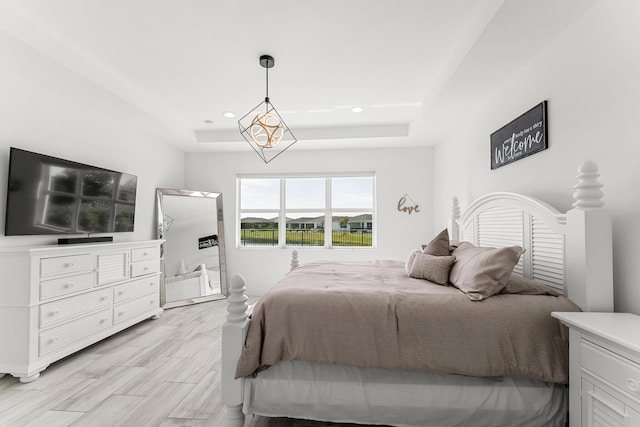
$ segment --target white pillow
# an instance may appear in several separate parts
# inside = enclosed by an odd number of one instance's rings
[[[405,263],[405,271],[408,276],[410,274],[411,268],[418,253],[423,253],[419,250],[414,250],[409,254],[408,258]]]

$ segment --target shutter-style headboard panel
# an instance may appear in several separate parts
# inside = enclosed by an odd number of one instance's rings
[[[531,229],[531,264],[530,273],[528,276],[545,283],[559,290],[564,292],[565,274],[565,237],[563,233],[557,233],[538,218],[530,217]]]
[[[601,185],[598,181],[597,165],[592,162],[587,162],[578,169],[578,183],[574,188],[574,209],[564,214],[547,204],[535,198],[519,194],[502,192],[488,194],[477,199],[461,215],[457,199],[453,200],[452,218],[449,223],[451,240],[468,241],[475,245],[492,247],[521,246],[526,250],[513,272],[538,280],[564,293],[586,311],[613,311],[612,248],[611,218],[607,210],[603,209]]]
[[[513,208],[496,206],[479,213],[477,219],[477,246],[499,247],[514,246],[523,246],[525,231],[522,211]],[[519,274],[523,274],[524,268],[524,260],[527,256],[523,256],[513,270]]]
[[[515,273],[536,279],[564,293],[565,273],[564,247],[566,228],[566,216],[545,203],[530,197],[513,193],[491,193],[480,198],[473,202],[458,221],[461,241],[468,241],[477,246],[495,247],[520,246],[526,250],[514,269]]]

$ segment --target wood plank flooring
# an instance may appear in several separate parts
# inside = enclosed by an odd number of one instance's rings
[[[24,385],[11,376],[0,377],[0,426],[31,426],[36,427],[93,426],[194,426],[222,426],[223,408],[220,395],[220,354],[221,326],[226,315],[226,299],[165,310],[158,320],[147,320],[49,366],[36,381]],[[338,424],[278,418],[253,417],[245,422],[245,427],[318,427]]]

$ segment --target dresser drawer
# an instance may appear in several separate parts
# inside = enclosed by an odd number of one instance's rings
[[[135,262],[131,264],[131,277],[137,277],[153,273],[157,273],[159,270],[159,259],[152,259],[154,260],[141,261]]]
[[[118,305],[114,306],[114,314],[113,312],[114,325],[129,318],[149,311],[159,307],[159,297],[158,292],[140,297]]]
[[[112,313],[110,307],[99,312],[45,332],[41,332],[39,338],[39,352],[40,356],[63,347],[67,345],[101,330],[109,328],[112,324]]]
[[[91,258],[91,254],[80,254],[76,255],[47,258],[42,258],[40,261],[40,278],[43,278],[57,275],[80,272],[90,270],[92,266]]]
[[[55,279],[40,282],[40,299],[42,300],[66,294],[91,288],[92,284],[92,276],[90,272],[86,273]]]
[[[606,381],[622,391],[640,401],[640,365],[634,363],[622,357],[600,348],[588,342],[582,341],[581,346],[581,350],[582,366],[584,370],[588,371]]]
[[[134,297],[150,293],[159,293],[159,275],[154,276],[141,279],[124,284],[114,286],[113,290],[114,294],[114,302],[119,302]]]
[[[112,298],[111,295],[111,289],[108,288],[99,290],[44,304],[40,305],[40,329],[48,326],[74,317],[93,310],[103,306],[110,306]]]
[[[131,257],[132,261],[139,261],[155,259],[160,259],[160,251],[158,246],[151,247],[137,248],[131,250]]]

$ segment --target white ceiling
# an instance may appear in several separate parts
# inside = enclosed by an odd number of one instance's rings
[[[268,2],[253,0],[0,0],[0,29],[46,58],[52,74],[71,74],[79,92],[94,106],[188,152],[251,149],[238,134],[237,119],[261,102],[265,95],[265,69],[259,65],[259,55],[269,54],[275,57],[275,67],[269,70],[269,98],[300,141],[293,149],[433,145],[446,135],[460,113],[470,109],[528,61],[597,0],[327,0],[323,1],[279,0]],[[236,119],[227,119],[221,114],[227,110],[236,113]],[[350,111],[355,105],[364,108],[359,114]]]

